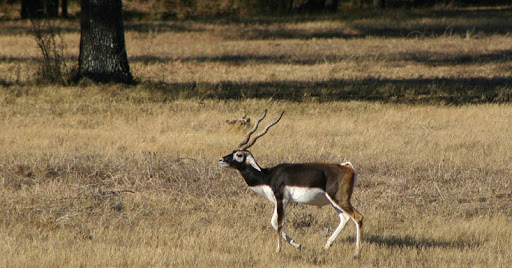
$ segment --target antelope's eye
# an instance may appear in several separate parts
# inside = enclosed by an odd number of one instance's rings
[[[241,158],[243,157],[243,154],[242,153],[238,153],[237,152],[236,157]]]

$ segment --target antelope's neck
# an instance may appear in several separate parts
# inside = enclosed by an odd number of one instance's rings
[[[268,181],[267,177],[265,174],[265,168],[260,171],[251,166],[247,166],[242,169],[239,170],[245,181],[249,187],[268,185],[270,185]]]

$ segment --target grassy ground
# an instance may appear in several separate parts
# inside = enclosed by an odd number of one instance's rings
[[[512,39],[504,27],[492,28],[499,23],[510,26],[510,13],[488,14],[419,14],[395,20],[386,16],[341,20],[330,17],[248,22],[127,22],[126,38],[132,72],[142,82],[132,87],[111,85],[39,86],[32,82],[37,74],[39,54],[28,23],[21,21],[2,21],[0,31],[0,240],[1,267],[107,266],[238,267],[312,266],[453,267],[507,267],[511,261],[512,175],[511,133],[512,107],[507,102],[510,91]],[[250,192],[237,172],[217,167],[218,158],[230,152],[244,136],[245,130],[225,124],[225,120],[259,116],[264,108],[269,108],[272,117],[286,109],[285,118],[253,147],[253,153],[263,167],[283,162],[354,162],[360,172],[352,203],[366,218],[361,259],[352,260],[354,228],[350,223],[329,251],[322,248],[338,221],[333,209],[291,205],[287,215],[286,231],[305,247],[302,253],[287,245],[279,255],[274,254],[274,232],[270,225],[271,204]],[[78,54],[77,24],[63,21],[66,58],[72,66]]]

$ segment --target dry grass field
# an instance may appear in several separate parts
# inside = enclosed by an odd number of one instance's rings
[[[70,86],[36,85],[40,55],[27,21],[0,20],[0,267],[351,267],[508,267],[512,261],[512,107],[509,103],[512,85],[512,21],[511,10],[432,13],[368,14],[368,18],[323,16],[242,21],[127,21],[126,26],[127,49],[133,75],[141,82],[134,86],[80,84]],[[218,158],[232,151],[246,131],[226,124],[225,120],[259,116],[268,107],[271,118],[286,109],[284,119],[251,149],[262,167],[284,162],[354,162],[360,171],[352,202],[365,217],[361,258],[353,259],[354,225],[350,222],[329,251],[322,247],[338,222],[334,209],[293,205],[288,209],[285,230],[305,248],[300,252],[286,244],[281,254],[274,254],[274,232],[270,224],[272,204],[251,192],[236,171],[219,168]],[[77,63],[79,28],[75,21],[60,21],[68,69]]]

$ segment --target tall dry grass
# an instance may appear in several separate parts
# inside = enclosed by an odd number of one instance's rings
[[[179,22],[135,22],[127,26],[127,47],[133,74],[141,79],[140,85],[129,87],[111,85],[37,86],[32,81],[40,55],[32,37],[24,32],[31,25],[13,21],[1,22],[0,49],[0,213],[0,267],[106,266],[238,267],[310,266],[489,267],[507,267],[512,259],[510,251],[512,234],[511,149],[510,132],[512,108],[509,104],[481,104],[493,94],[509,94],[511,36],[497,32],[470,33],[455,27],[453,33],[418,36],[359,36],[356,30],[372,33],[372,21],[346,22],[328,20],[311,22],[283,21],[273,23],[262,21],[245,26],[235,23]],[[232,151],[245,131],[227,124],[225,120],[259,116],[265,107],[274,115],[286,109],[285,118],[253,147],[253,153],[262,167],[284,162],[355,162],[360,173],[352,202],[366,218],[361,259],[352,260],[354,226],[348,225],[329,252],[321,249],[338,220],[331,207],[291,206],[287,214],[287,232],[306,247],[300,252],[287,246],[279,256],[273,253],[275,235],[270,225],[271,204],[250,192],[236,171],[218,168],[217,158]],[[64,22],[65,57],[72,65],[78,54],[76,23]],[[358,100],[340,102],[343,90],[351,94],[372,92],[386,102]],[[423,98],[434,104],[415,105],[395,103],[407,98]],[[333,36],[345,29],[351,38]],[[387,24],[390,30],[400,26]],[[455,94],[467,94],[468,100]]]
[[[510,131],[512,108],[508,105],[491,105],[448,107],[418,106],[353,102],[344,103],[302,104],[261,100],[240,101],[194,101],[152,102],[148,94],[135,89],[97,88],[55,88],[47,87],[17,98],[16,103],[1,108],[2,184],[1,234],[2,240],[3,266],[37,264],[43,266],[268,266],[354,265],[373,266],[482,266],[505,267],[512,258],[509,251],[511,230]],[[286,246],[282,255],[273,255],[273,231],[270,224],[271,204],[249,192],[237,173],[217,167],[217,159],[232,150],[244,133],[223,121],[240,117],[243,112],[256,117],[264,106],[273,111],[287,110],[284,120],[254,147],[253,152],[264,167],[284,162],[320,161],[337,162],[351,160],[359,167],[360,174],[354,197],[355,206],[366,216],[363,257],[357,261],[351,259],[353,234],[351,226],[328,253],[321,248],[328,234],[337,223],[333,209],[292,206],[288,213],[287,231],[306,246],[302,253]]]

